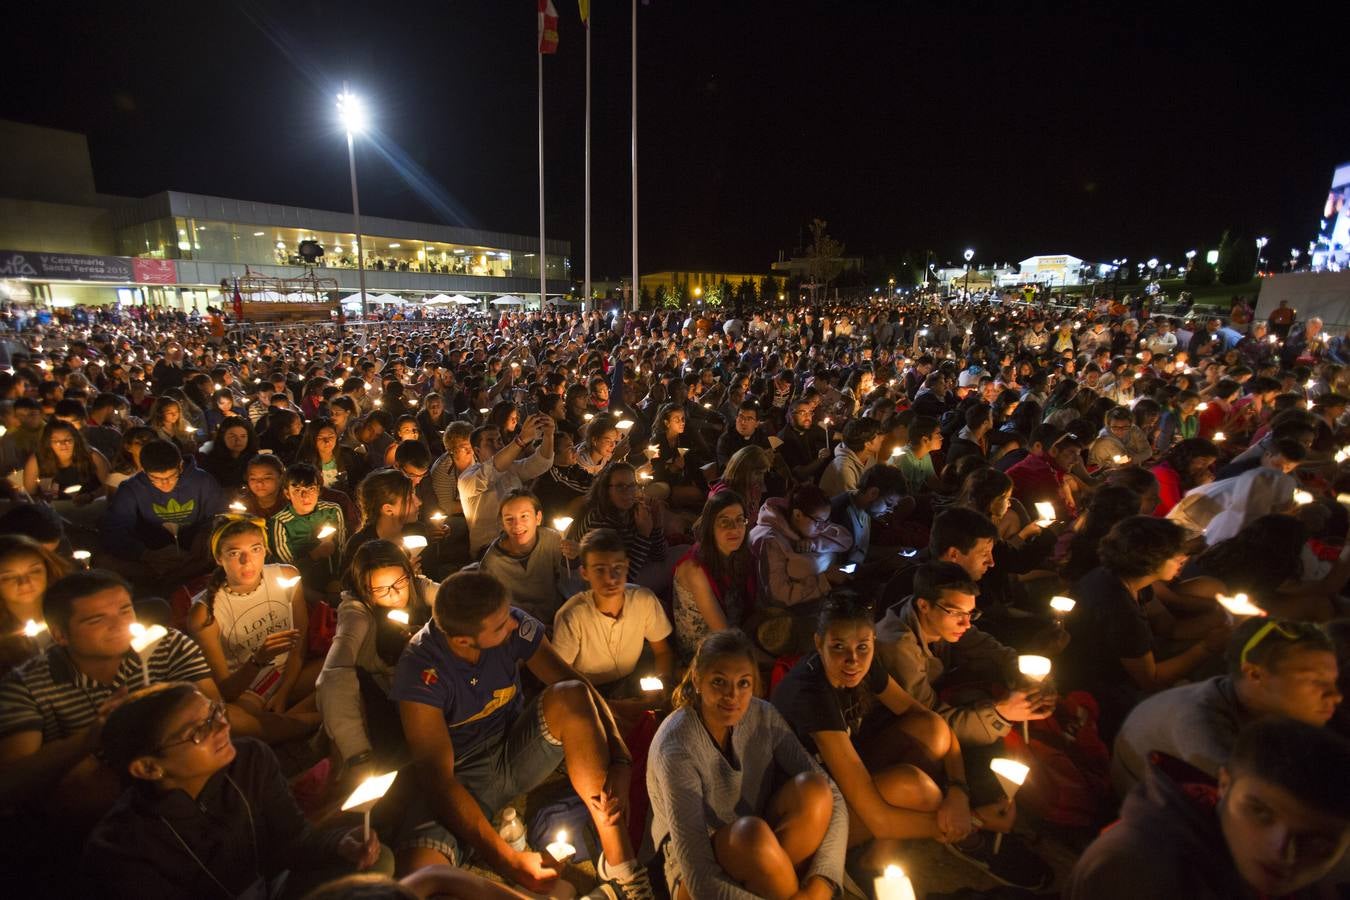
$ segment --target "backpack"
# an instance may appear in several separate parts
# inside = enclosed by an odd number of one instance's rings
[[[1087,692],[1075,691],[1061,699],[1052,717],[1030,723],[1030,746],[1023,741],[1021,730],[1015,728],[1003,739],[1011,754],[1030,766],[1030,771],[1016,798],[1019,805],[1036,817],[1056,825],[1078,828],[1096,827],[1113,813],[1115,802],[1109,776],[1109,752],[1098,731],[1099,708],[1095,699]]]

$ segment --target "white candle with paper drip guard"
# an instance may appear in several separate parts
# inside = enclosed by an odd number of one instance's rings
[[[555,530],[566,539],[566,532],[574,521],[572,517],[563,516],[553,518],[552,523]],[[564,556],[563,558],[568,577],[571,578],[570,560]]]
[[[428,540],[425,536],[419,535],[412,534],[406,535],[402,538],[402,546],[409,554],[412,559],[416,560],[428,545]]]
[[[876,900],[915,900],[916,894],[911,881],[899,865],[891,864],[886,866],[882,874],[874,878],[873,885]]]
[[[1053,596],[1049,602],[1050,607],[1057,622],[1061,622],[1074,608],[1077,602],[1071,598],[1064,596]]]
[[[405,628],[410,625],[410,617],[408,612],[403,609],[390,609],[387,613],[387,618],[391,621]]]
[[[1246,593],[1238,593],[1233,595],[1216,594],[1216,600],[1227,612],[1236,617],[1267,616],[1266,611],[1252,603]]]
[[[428,518],[429,521],[438,526],[444,523],[447,518],[446,514],[438,511],[432,514]]]
[[[281,588],[289,590],[299,584],[301,580],[301,575],[295,575],[295,576],[279,578],[277,583]]]
[[[902,455],[903,449],[901,446],[897,445],[892,450],[890,454],[890,458],[894,460]]]
[[[1335,463],[1342,463],[1350,459],[1350,447],[1341,447],[1336,453],[1334,459]]]
[[[75,485],[71,485],[62,490],[63,495],[72,496],[78,494],[82,491],[82,486],[77,484]]]
[[[153,652],[154,646],[168,634],[167,630],[163,625],[155,624],[147,627],[138,622],[133,622],[129,627],[132,636],[131,647],[137,654],[141,662],[143,686],[148,687],[150,683],[148,661]]]
[[[663,681],[659,676],[645,676],[640,679],[640,690],[644,692],[657,692],[662,691],[664,686]]]
[[[1221,443],[1226,441],[1226,435],[1222,431],[1218,431],[1214,433],[1211,439],[1213,443]]]
[[[770,446],[771,450],[775,451],[783,445],[784,441],[780,438],[776,436],[770,436],[766,439]]]
[[[590,412],[583,414],[583,420],[588,423],[594,419],[594,415]]]
[[[1298,489],[1293,492],[1293,502],[1297,505],[1306,505],[1312,503],[1314,499],[1313,495],[1306,490]]]
[[[559,829],[554,840],[547,845],[545,850],[560,866],[565,864],[576,852],[574,846],[568,842],[568,832],[564,829]]]
[[[1111,461],[1116,465],[1122,466],[1130,462],[1130,458],[1128,455],[1120,454],[1112,455]]]
[[[47,630],[47,626],[45,622],[38,622],[30,618],[23,627],[22,632],[25,637],[32,638],[36,638],[38,635]]]
[[[1050,526],[1055,521],[1056,515],[1055,509],[1053,503],[1045,501],[1039,501],[1034,503],[1038,517],[1036,524],[1043,528]]]
[[[75,550],[72,555],[74,560],[84,569],[90,569],[91,552],[87,550]]]
[[[616,423],[615,428],[622,432],[628,432],[635,424],[633,420],[623,419]]]
[[[651,444],[646,447],[644,454],[648,460],[654,460],[659,457],[660,452],[658,444]]]
[[[386,794],[397,775],[397,770],[380,775],[370,776],[360,783],[340,808],[343,812],[358,810],[364,813],[363,830],[363,841],[368,841],[370,836],[370,812],[374,805]]]
[[[1208,409],[1208,402],[1200,402],[1196,407],[1196,412],[1202,412]]]
[[[1028,766],[1015,760],[1000,757],[990,761],[990,768],[998,780],[1006,796],[1012,801],[1023,784],[1029,772]],[[1003,832],[998,832],[995,836],[993,851],[995,855],[1000,851]]]
[[[247,513],[247,508],[245,504],[239,501],[235,501],[229,505],[229,509],[234,512],[241,513]]]
[[[337,529],[332,524],[327,524],[320,529],[316,535],[317,540],[322,541],[336,534]]]
[[[1052,664],[1047,657],[1036,655],[1019,655],[1018,660],[1018,667],[1020,672],[1030,681],[1039,686],[1051,672]],[[1029,744],[1029,723],[1024,719],[1022,726],[1024,741]]]

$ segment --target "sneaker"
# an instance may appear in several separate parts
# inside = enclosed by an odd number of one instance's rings
[[[1031,891],[1040,891],[1049,886],[1053,879],[1053,872],[1050,866],[1032,851],[1021,838],[1014,834],[1004,834],[998,854],[993,853],[995,835],[981,830],[972,838],[960,845],[949,843],[944,845],[951,853],[983,871],[992,878],[1004,885]]]
[[[603,881],[585,896],[584,900],[655,900],[655,895],[646,870],[640,869],[631,879],[622,882],[615,879]]]

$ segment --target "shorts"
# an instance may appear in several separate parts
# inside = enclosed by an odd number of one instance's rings
[[[540,700],[537,696],[507,728],[505,733],[469,749],[455,760],[455,778],[474,798],[490,822],[500,809],[514,798],[535,788],[552,774],[564,760],[562,743],[549,732]],[[398,851],[419,847],[435,850],[443,855],[455,866],[463,862],[457,838],[437,819],[434,806],[413,769],[404,769],[380,806],[388,807],[393,819],[384,826],[391,836],[389,843]]]

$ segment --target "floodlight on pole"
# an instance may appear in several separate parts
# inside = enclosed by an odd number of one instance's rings
[[[965,283],[964,288],[965,300],[969,301],[970,296],[969,291],[969,285],[970,263],[974,256],[975,252],[973,248],[967,248],[964,252],[964,258],[967,263],[965,275]]]
[[[366,129],[367,121],[364,105],[359,97],[350,93],[344,81],[343,92],[337,96],[337,108],[340,121],[346,132],[353,210],[353,225],[355,238],[363,328],[368,316],[367,296],[364,270],[363,247],[360,224],[359,199],[355,162],[353,135],[361,133]]]

